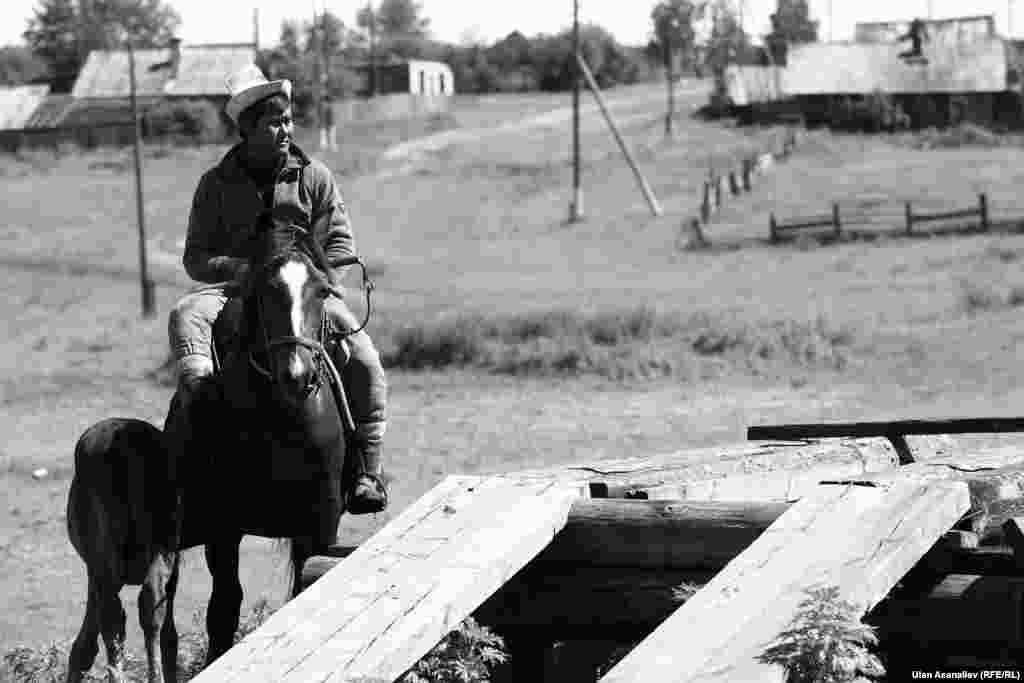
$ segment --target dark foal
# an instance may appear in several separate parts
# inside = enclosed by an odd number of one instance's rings
[[[224,354],[220,373],[209,380],[216,389],[205,393],[210,397],[196,401],[186,415],[168,416],[168,442],[178,443],[186,463],[202,463],[206,476],[189,475],[189,487],[185,495],[184,547],[203,544],[213,585],[206,622],[209,639],[208,664],[230,648],[239,624],[242,588],[239,578],[239,544],[244,534],[291,539],[292,596],[300,592],[302,564],[315,552],[334,542],[344,503],[344,480],[352,474],[345,467],[347,428],[337,406],[344,404],[325,345],[324,299],[337,291],[321,267],[322,252],[289,232],[293,239],[264,250],[264,258],[255,260],[242,294],[242,319],[239,342]]]
[[[106,648],[109,681],[117,682],[122,675],[126,617],[119,594],[124,585],[141,585],[138,601],[139,620],[145,639],[150,683],[176,682],[178,638],[173,617],[173,604],[179,569],[176,524],[177,499],[173,463],[160,430],[141,420],[114,418],[97,423],[83,433],[75,448],[74,474],[70,487],[67,511],[67,526],[72,545],[87,566],[88,594],[85,618],[71,650],[67,682],[79,682],[92,665],[98,652],[98,638],[101,634]]]

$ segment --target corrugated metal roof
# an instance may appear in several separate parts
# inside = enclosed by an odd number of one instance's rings
[[[129,56],[127,51],[105,51],[95,50],[90,52],[86,62],[79,74],[72,91],[72,95],[77,98],[112,97],[127,97],[130,92]],[[141,96],[163,95],[164,87],[170,75],[169,68],[158,65],[170,63],[172,52],[168,47],[158,49],[141,49],[135,51],[136,75],[136,93]]]
[[[194,46],[181,48],[181,60],[177,77],[169,83],[166,92],[171,95],[185,96],[216,95],[227,95],[226,78],[246,65],[253,62],[255,58],[255,50],[250,46]]]
[[[9,130],[17,130],[25,127],[25,123],[43,100],[49,94],[49,85],[24,85],[26,86],[0,87],[0,129]]]
[[[982,15],[934,20],[924,20],[928,42],[934,45],[953,45],[981,41],[995,37],[995,24],[993,15]],[[887,43],[895,43],[901,36],[906,34],[910,24],[908,21],[878,22],[860,22],[855,25],[854,38],[856,42]]]
[[[925,44],[923,52],[928,61],[924,64],[908,63],[898,56],[907,46],[897,44],[871,43],[815,43],[791,46],[788,56],[788,63],[782,74],[782,91],[787,95],[840,94],[864,94],[876,91],[887,93],[999,92],[1007,91],[1007,56],[1003,41],[997,37],[956,45]]]
[[[219,45],[215,46],[184,46],[180,48],[180,60],[176,72],[172,64],[173,51],[169,48],[135,50],[137,95],[145,97],[170,95],[191,96],[227,95],[225,79],[232,72],[253,61],[255,54],[251,45]],[[127,51],[91,51],[71,93],[78,98],[128,97],[130,93],[129,58]]]

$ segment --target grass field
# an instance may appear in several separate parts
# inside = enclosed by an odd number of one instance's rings
[[[442,119],[343,131],[343,153],[325,160],[339,173],[352,213],[360,252],[375,273],[377,311],[370,329],[392,366],[388,470],[395,476],[390,513],[342,523],[344,540],[362,539],[447,474],[502,471],[583,459],[639,454],[742,439],[746,425],[768,422],[1015,414],[1024,399],[1024,372],[1018,362],[1024,342],[1024,237],[1013,233],[775,246],[766,245],[768,215],[822,214],[833,199],[896,206],[906,198],[938,205],[971,202],[976,191],[988,191],[995,211],[1009,217],[1024,163],[1024,149],[1014,146],[916,150],[895,139],[809,133],[793,158],[759,179],[754,192],[732,201],[708,230],[711,240],[731,247],[683,252],[676,247],[680,224],[693,214],[709,163],[721,169],[751,151],[776,146],[782,131],[681,120],[673,143],[662,140],[659,85],[613,92],[614,112],[665,211],[653,219],[601,119],[588,107],[583,133],[586,222],[566,225],[570,186],[567,98],[548,96],[473,98]],[[225,151],[214,149],[149,151],[145,167],[147,218],[160,318],[140,321],[134,195],[128,150],[59,157],[42,153],[4,160],[0,311],[7,327],[0,337],[0,486],[4,491],[0,530],[0,639],[3,649],[71,639],[84,608],[84,570],[65,537],[63,513],[74,440],[89,423],[114,414],[162,421],[171,390],[146,377],[166,359],[165,314],[189,284],[176,259],[197,177]],[[285,589],[285,563],[267,540],[245,540],[242,570],[248,608],[265,598],[278,605]],[[176,614],[184,632],[204,607],[210,586],[200,554],[190,551]],[[681,98],[689,111],[704,101],[701,85],[689,84]],[[381,156],[391,146],[432,132],[443,135]],[[142,641],[130,615],[129,640],[136,652]],[[42,466],[49,476],[36,480],[31,473]]]

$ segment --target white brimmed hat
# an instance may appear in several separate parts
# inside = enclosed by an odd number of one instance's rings
[[[286,79],[281,80],[269,81],[257,65],[249,64],[234,74],[227,77],[226,82],[230,98],[225,107],[225,111],[229,118],[237,125],[239,116],[245,109],[261,100],[280,93],[285,95],[291,101],[292,87],[291,81]]]

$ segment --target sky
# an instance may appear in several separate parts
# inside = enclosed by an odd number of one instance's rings
[[[309,19],[315,3],[318,10],[325,7],[348,24],[353,25],[357,8],[365,5],[367,0],[311,0],[294,4],[277,0],[163,0],[178,11],[182,19],[179,34],[185,44],[220,42],[249,42],[253,33],[253,8],[259,9],[261,46],[275,44],[284,19]],[[421,0],[424,15],[430,19],[433,37],[448,42],[458,42],[471,35],[490,43],[516,29],[530,37],[537,33],[554,33],[572,23],[572,0]],[[810,0],[811,15],[820,21],[819,38],[839,40],[851,38],[855,22],[897,20],[930,15],[935,18],[994,13],[998,32],[1018,36],[1024,33],[1024,1],[1014,7],[1015,0]],[[579,0],[581,20],[600,24],[612,33],[621,44],[636,45],[646,43],[649,36],[650,10],[657,0]],[[0,45],[20,43],[22,33],[39,0],[2,0],[0,11]],[[768,32],[768,17],[776,5],[776,0],[732,0],[736,6],[743,5],[744,27],[754,37]],[[1014,25],[1008,30],[1011,17]]]

